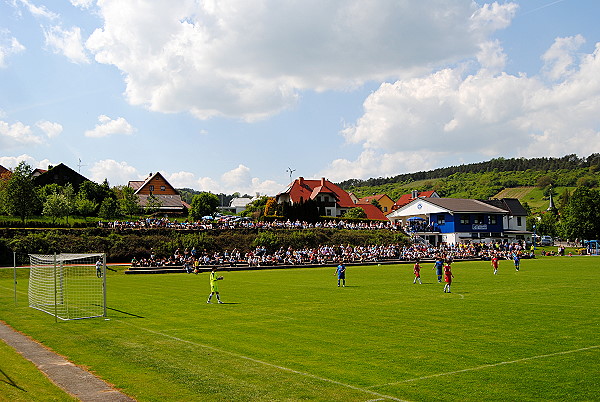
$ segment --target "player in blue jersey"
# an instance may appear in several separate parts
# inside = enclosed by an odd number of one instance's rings
[[[336,272],[338,280],[337,287],[338,285],[339,288],[341,283],[342,287],[345,287],[345,280],[346,276],[345,275],[346,271],[346,267],[342,259],[336,269]]]

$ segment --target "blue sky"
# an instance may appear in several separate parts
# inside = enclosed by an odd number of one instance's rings
[[[107,178],[114,187],[159,171],[176,187],[188,187],[203,191],[273,195],[283,190],[292,177],[327,178],[335,182],[353,178],[384,177],[501,157],[584,156],[600,151],[600,2],[596,0],[540,0],[487,2],[466,0],[370,0],[294,1],[290,0],[130,1],[106,0],[0,0],[0,165],[13,169],[22,159],[35,168],[64,163],[98,183]]]

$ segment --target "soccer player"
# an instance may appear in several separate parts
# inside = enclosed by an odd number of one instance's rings
[[[493,272],[495,276],[497,274],[498,266],[498,259],[497,254],[494,253],[491,259],[491,264],[493,268]]]
[[[451,271],[451,264],[448,260],[444,268],[444,280],[446,283],[444,287],[444,292],[447,293],[451,293],[450,288],[452,282],[452,278],[454,277]]]
[[[436,270],[436,274],[438,278],[438,283],[441,283],[442,279],[443,271],[443,262],[442,258],[438,256],[436,259],[433,270],[434,269]]]
[[[518,271],[520,270],[520,256],[518,252],[514,252],[512,257],[514,262],[515,270]]]
[[[422,284],[420,273],[421,268],[419,263],[419,259],[418,258],[415,260],[414,269],[414,273],[415,277],[413,283],[415,285],[418,280],[419,284]]]
[[[223,280],[223,276],[217,276],[217,267],[213,265],[210,275],[210,279],[209,277],[210,282],[211,294],[210,292],[207,302],[210,305],[212,296],[216,294],[216,298],[217,298],[219,304],[223,303],[220,299],[218,287],[218,282],[219,280]]]
[[[342,287],[345,287],[345,277],[346,267],[343,260],[341,260],[339,265],[337,266],[336,271],[337,276],[338,280],[337,286],[340,287],[340,283],[342,283]]]
[[[96,273],[98,278],[101,278],[102,276],[102,270],[103,264],[101,259],[98,259],[95,265],[96,267]]]

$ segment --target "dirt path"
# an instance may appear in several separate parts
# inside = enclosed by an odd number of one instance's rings
[[[64,358],[28,337],[18,332],[4,322],[0,321],[0,339],[13,348],[24,357],[33,363],[53,382],[69,394],[83,401],[133,401],[135,400],[114,389],[108,384],[82,368],[75,365]]]

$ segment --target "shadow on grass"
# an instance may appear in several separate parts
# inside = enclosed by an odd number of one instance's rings
[[[0,382],[3,382],[20,390],[24,392],[26,392],[28,391],[19,386],[1,369],[0,368],[0,373],[4,378],[5,376],[6,380],[0,378]]]
[[[109,310],[124,314],[128,316],[134,317],[137,318],[146,318],[142,316],[141,316],[131,313],[130,313],[120,310],[108,307],[107,306],[107,310]]]

